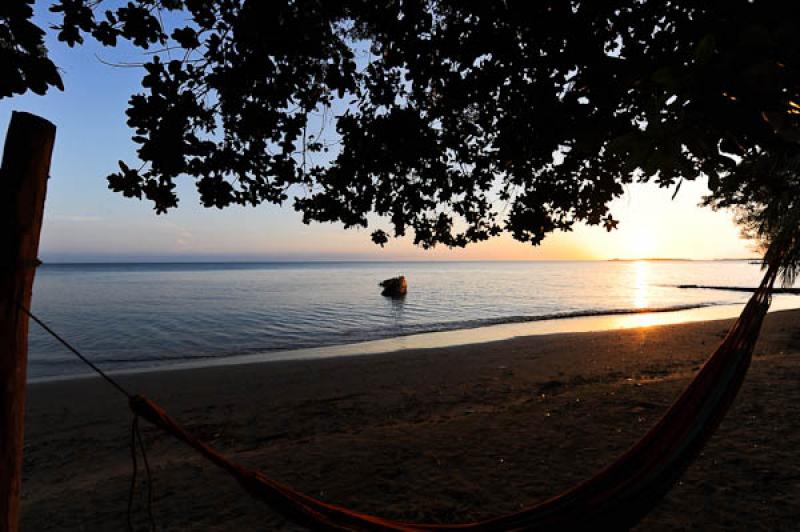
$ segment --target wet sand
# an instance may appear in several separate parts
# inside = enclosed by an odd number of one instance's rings
[[[155,399],[191,431],[247,465],[259,467],[278,479],[325,500],[399,519],[445,522],[476,520],[515,510],[552,496],[594,473],[627,448],[655,422],[723,337],[731,321],[724,320],[613,331],[524,337],[492,343],[321,360],[290,361],[120,376],[125,387]],[[637,530],[798,530],[800,511],[800,310],[769,314],[748,378],[732,410],[702,455],[673,490],[640,525]],[[131,470],[129,442],[131,418],[124,399],[99,378],[32,384],[29,392],[23,502],[23,530],[124,530]],[[296,530],[294,526],[242,492],[235,481],[170,438],[143,423],[143,434],[153,475],[154,517],[160,530]],[[148,529],[143,483],[137,491],[134,516],[137,529]]]

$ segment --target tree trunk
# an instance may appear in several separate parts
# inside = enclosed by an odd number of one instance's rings
[[[42,118],[26,113],[14,112],[8,129],[0,172],[0,431],[0,532],[14,532],[18,530],[23,445],[24,441],[24,406],[26,387],[28,332],[28,316],[19,310],[19,303],[29,309],[37,257],[47,181],[55,135],[55,126]]]

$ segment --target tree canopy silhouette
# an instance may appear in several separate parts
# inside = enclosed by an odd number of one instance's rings
[[[44,44],[45,32],[31,21],[33,15],[32,0],[11,0],[0,4],[0,99],[17,94],[23,94],[29,90],[37,94],[45,94],[51,85],[63,90],[63,86],[56,67],[48,57]]]
[[[765,186],[776,187],[775,177],[762,172],[766,161],[796,157],[800,103],[800,22],[775,1],[722,0],[657,2],[644,0],[468,2],[451,0],[322,1],[190,0],[133,0],[122,6],[100,0],[57,0],[50,9],[61,16],[57,37],[72,47],[90,37],[109,47],[124,41],[153,52],[143,64],[142,92],[131,96],[127,113],[141,164],[120,163],[120,170],[107,178],[113,191],[152,201],[158,213],[176,206],[175,179],[185,175],[193,177],[205,206],[292,202],[307,221],[328,221],[367,228],[379,214],[390,229],[373,231],[376,243],[412,232],[417,244],[461,246],[508,231],[518,240],[538,244],[550,231],[570,229],[576,222],[617,226],[607,206],[632,181],[652,181],[665,188],[707,175],[714,207],[764,205]],[[13,55],[14,82],[0,96],[61,85],[41,45],[39,29],[30,24],[28,0],[1,7],[0,53]]]

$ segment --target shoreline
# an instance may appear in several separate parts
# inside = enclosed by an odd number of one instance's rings
[[[123,385],[158,402],[188,430],[241,462],[264,469],[279,480],[327,501],[399,519],[451,522],[486,518],[540,501],[568,488],[608,464],[654,424],[725,334],[731,320],[603,331],[520,337],[496,342],[360,356],[195,369],[119,376]],[[751,371],[735,405],[703,454],[637,530],[792,529],[800,499],[800,478],[795,475],[800,434],[791,429],[800,413],[800,333],[800,310],[769,314]],[[28,403],[23,495],[24,529],[113,530],[125,527],[127,492],[130,480],[130,416],[123,398],[98,378],[31,384]],[[141,424],[154,478],[154,514],[160,529],[299,530],[243,493],[235,481],[145,423]],[[134,502],[135,523],[146,525],[143,487]]]
[[[359,356],[374,356],[382,354],[422,349],[435,349],[489,343],[533,336],[621,330],[633,328],[731,319],[737,316],[744,304],[702,304],[663,308],[635,310],[605,311],[596,314],[589,311],[546,316],[539,318],[514,320],[510,317],[501,322],[462,328],[436,330],[402,335],[353,343],[233,355],[200,357],[162,363],[157,360],[141,362],[152,364],[146,367],[103,370],[110,375],[133,375],[186,370],[208,367],[221,367],[278,362],[292,360],[310,360]],[[28,384],[66,381],[89,378],[97,375],[87,368],[86,372],[71,374],[28,378]],[[770,313],[800,309],[800,300],[779,296],[774,298]]]

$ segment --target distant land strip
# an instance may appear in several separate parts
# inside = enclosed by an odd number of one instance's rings
[[[741,287],[721,286],[700,285],[692,284],[685,284],[683,285],[678,285],[678,288],[685,289],[701,289],[720,290],[742,292],[755,292],[756,288]],[[776,294],[791,294],[800,295],[800,288],[773,288],[772,292]]]
[[[607,259],[607,262],[704,262],[711,261],[718,262],[722,261],[739,262],[748,261],[755,263],[761,264],[762,260],[759,258],[725,258],[703,259],[697,259],[677,257],[645,257],[641,258],[617,258]]]

